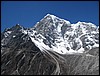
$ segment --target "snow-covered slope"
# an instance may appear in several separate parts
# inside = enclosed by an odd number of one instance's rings
[[[63,19],[61,19],[53,15],[47,14],[40,22],[36,22],[38,23],[33,27],[35,28],[31,28],[29,32],[28,30],[28,34],[31,39],[40,50],[43,51],[46,49],[50,51],[54,51],[60,54],[73,54],[86,53],[88,49],[89,50],[95,47],[99,47],[99,32],[97,31],[98,27],[95,25],[91,23],[81,22],[75,23],[77,24],[72,24],[68,21]]]

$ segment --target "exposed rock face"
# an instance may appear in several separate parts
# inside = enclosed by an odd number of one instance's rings
[[[79,22],[76,24],[71,24],[70,22],[48,14],[47,16],[46,16],[32,28],[27,29],[23,27],[22,28],[19,24],[11,28],[7,29],[3,32],[1,34],[1,75],[99,75],[99,30],[95,25],[91,23]]]

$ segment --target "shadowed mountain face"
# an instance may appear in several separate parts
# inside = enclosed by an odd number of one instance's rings
[[[46,16],[32,28],[26,28],[22,27],[19,25],[14,26],[11,28],[5,29],[4,32],[1,33],[1,75],[99,75],[99,33],[98,29],[99,30],[95,25],[91,23],[79,22],[76,24],[70,24],[70,22],[59,18],[55,16],[47,14],[49,15]]]

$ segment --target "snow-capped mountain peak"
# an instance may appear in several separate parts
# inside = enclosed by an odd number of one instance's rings
[[[97,34],[96,29],[97,31],[97,29],[96,25],[92,24],[93,23],[81,22],[79,21],[78,23],[74,24],[72,24],[68,21],[55,16],[50,14],[47,14],[42,20],[35,25],[35,33],[34,37],[30,36],[34,34],[33,32],[33,34],[29,32],[29,35],[32,40],[38,47],[38,48],[42,49],[41,51],[45,50],[43,48],[54,51],[61,54],[69,54],[82,53],[93,48],[94,45],[98,46],[99,44],[95,42],[98,41],[99,38],[95,38],[95,37]]]

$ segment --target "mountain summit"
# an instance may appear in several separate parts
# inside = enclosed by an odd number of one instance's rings
[[[61,19],[53,15],[48,14],[38,23],[37,23],[34,30],[30,30],[34,32],[33,33],[28,32],[29,35],[31,39],[35,44],[39,46],[40,45],[42,46],[37,48],[39,48],[42,49],[41,52],[42,50],[43,52],[43,48],[54,51],[61,54],[67,54],[82,53],[93,48],[94,47],[99,47],[99,36],[98,38],[99,34],[97,30],[97,26],[91,23],[79,22],[75,24],[71,24],[70,22],[63,19]],[[34,36],[34,37],[31,37],[31,35],[33,36],[33,34],[37,34],[35,35]]]
[[[37,22],[33,28],[25,28],[17,24],[11,28],[7,28],[5,31],[1,33],[1,74],[4,75],[98,75],[99,73],[99,29],[95,24],[84,22],[80,22],[80,21],[75,24],[72,24],[68,21],[60,18],[53,15],[47,14],[45,17],[38,22]]]

